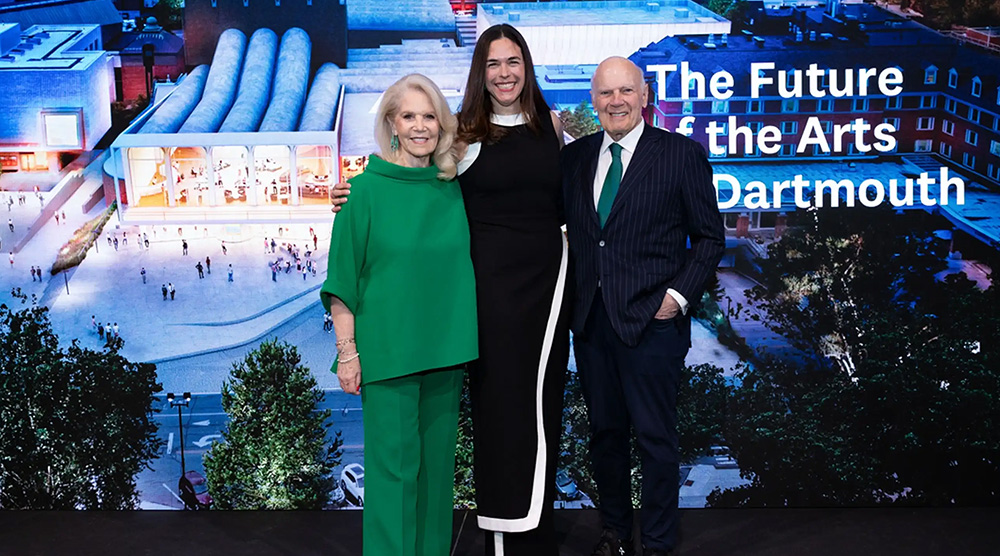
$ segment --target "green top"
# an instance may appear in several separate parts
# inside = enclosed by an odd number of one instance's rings
[[[478,357],[478,339],[474,276],[470,252],[469,226],[459,185],[456,180],[444,181],[437,178],[437,167],[409,168],[390,163],[372,155],[364,173],[353,178],[350,198],[336,217],[332,233],[327,276],[320,293],[325,308],[330,308],[330,296],[339,297],[355,316],[355,339],[360,356],[363,384],[464,363]]]

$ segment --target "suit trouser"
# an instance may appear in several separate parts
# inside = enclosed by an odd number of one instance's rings
[[[623,342],[613,328],[598,290],[583,332],[574,337],[574,349],[590,420],[591,448],[594,476],[600,500],[600,511],[605,527],[613,529],[623,538],[631,538],[632,523],[630,428],[634,429],[641,456],[642,482],[641,505],[642,509],[641,534],[643,546],[669,551],[677,545],[679,520],[678,501],[679,459],[676,407],[677,391],[683,362],[690,344],[690,320],[682,315],[666,321],[655,320],[648,325],[636,346],[630,347]]]
[[[368,556],[448,556],[452,535],[454,477],[458,414],[463,375],[462,368],[448,368],[369,383],[362,387],[366,483],[363,522],[363,555]]]

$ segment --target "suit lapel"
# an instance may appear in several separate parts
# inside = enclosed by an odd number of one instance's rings
[[[625,173],[608,216],[609,221],[613,218],[617,210],[623,204],[622,199],[643,179],[650,169],[657,156],[659,139],[653,127],[647,124],[644,129],[637,144],[636,149]]]

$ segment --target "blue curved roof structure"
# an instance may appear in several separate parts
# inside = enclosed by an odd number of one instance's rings
[[[185,78],[181,80],[177,87],[157,109],[137,133],[176,133],[195,108],[203,93],[209,72],[209,65],[200,65],[191,71]]]
[[[245,34],[237,29],[226,29],[219,38],[212,64],[201,100],[179,131],[183,133],[216,132],[233,105],[235,98],[247,42]]]
[[[340,88],[339,68],[331,63],[327,63],[320,67],[314,79],[303,111],[302,120],[299,126],[299,131],[331,131],[333,128]]]
[[[300,28],[290,28],[282,37],[275,75],[273,96],[259,131],[270,132],[296,131],[306,96],[310,71],[311,49],[311,41],[307,33]]]
[[[253,132],[257,130],[265,114],[270,96],[278,43],[277,35],[270,29],[262,28],[254,32],[250,39],[246,54],[236,100],[219,131],[224,132]]]

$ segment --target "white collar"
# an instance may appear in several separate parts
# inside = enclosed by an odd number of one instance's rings
[[[510,114],[499,114],[493,113],[491,116],[491,122],[496,125],[507,127],[512,127],[525,124],[525,119],[522,113]]]
[[[618,144],[630,153],[634,153],[645,126],[644,121],[640,120],[639,124],[621,139]],[[599,153],[604,153],[614,141],[606,131],[603,137],[602,145]]]

